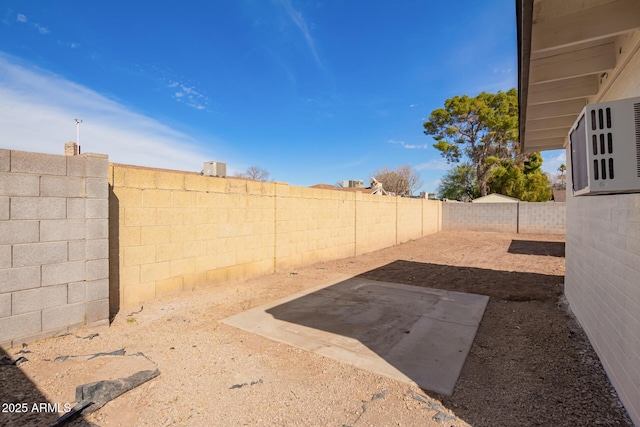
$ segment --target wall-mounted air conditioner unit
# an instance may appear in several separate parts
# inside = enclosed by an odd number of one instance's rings
[[[587,105],[580,114],[569,133],[573,195],[585,195],[640,192],[640,97],[597,104]]]
[[[220,162],[211,161],[204,163],[203,175],[207,176],[222,177],[226,177],[226,163]]]

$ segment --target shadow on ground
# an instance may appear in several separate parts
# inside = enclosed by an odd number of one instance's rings
[[[527,240],[512,240],[508,250],[509,253],[514,254],[533,255],[544,256],[565,257],[565,242],[559,242],[531,241]]]
[[[494,270],[423,263],[399,260],[362,274],[360,277],[455,291],[488,295],[490,299],[452,396],[445,396],[425,391],[429,395],[438,399],[459,417],[474,426],[523,426],[546,425],[560,426],[593,425],[632,425],[625,410],[621,407],[598,358],[582,329],[568,313],[565,307],[560,301],[564,276]],[[542,245],[554,250],[549,252],[559,253],[559,245]],[[528,247],[524,244],[521,253]]]
[[[0,364],[0,426],[47,426],[55,422],[59,417],[57,409],[64,411],[64,403],[69,408],[73,407],[73,402],[50,402],[39,389],[29,378],[20,367],[29,363],[28,359],[32,353],[27,348],[11,350],[12,356],[0,347],[0,360],[4,360]],[[91,424],[86,422],[82,419],[78,419],[67,425],[78,426],[90,426]]]
[[[321,334],[300,330],[285,341],[373,372],[405,381],[409,379],[423,388],[448,395],[452,393],[486,306],[488,298],[484,296],[443,291],[359,278],[352,278],[315,291],[265,310],[276,319],[286,322],[282,327],[286,330],[291,330],[293,324],[332,334]],[[304,341],[300,340],[303,335],[309,337]]]
[[[562,277],[531,273],[509,272],[469,267],[442,265],[399,260],[356,277],[313,292],[266,310],[275,319],[355,339],[422,388],[448,395],[452,393],[484,311],[487,297],[477,297],[477,294],[510,301],[556,300],[561,290]],[[371,368],[363,353],[354,348],[352,353],[345,356],[338,344],[326,343],[315,337],[317,349],[329,346],[328,352],[338,352],[343,356],[336,356],[341,360],[352,360],[353,365]],[[465,294],[448,294],[441,291],[457,291]]]
[[[556,301],[562,291],[560,284],[564,282],[564,277],[534,273],[503,271],[471,267],[464,267],[399,260],[376,269],[362,274],[358,277],[431,288],[453,291],[479,294],[502,300],[513,301]]]

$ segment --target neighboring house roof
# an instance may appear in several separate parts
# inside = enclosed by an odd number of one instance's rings
[[[499,194],[494,193],[483,197],[478,198],[471,201],[474,203],[518,203],[519,199]]]
[[[568,131],[585,105],[600,102],[603,95],[625,68],[640,45],[640,5],[639,0],[515,0],[518,22],[520,145],[522,152],[529,152],[563,148],[566,144]]]
[[[365,193],[368,194],[375,194],[377,190],[376,188],[372,188],[352,187],[347,187],[343,188],[339,188],[338,190],[342,191],[359,192]]]
[[[376,194],[377,188],[348,187],[342,188],[337,188],[333,185],[327,184],[315,184],[317,185],[310,186],[310,188],[323,189],[328,189],[333,190],[340,191],[359,192],[367,194]]]
[[[316,184],[314,185],[309,187],[309,188],[324,189],[332,189],[330,190],[336,189],[334,185],[328,184]]]

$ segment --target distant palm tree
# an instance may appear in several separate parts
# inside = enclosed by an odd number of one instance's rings
[[[566,170],[566,166],[565,164],[561,164],[557,169],[559,173],[558,180],[559,178],[560,183],[563,187],[566,186],[566,173],[565,175]]]

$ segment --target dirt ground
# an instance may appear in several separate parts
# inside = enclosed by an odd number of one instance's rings
[[[109,328],[87,329],[8,350],[10,358],[26,357],[28,361],[17,366],[0,366],[0,402],[6,410],[0,413],[0,425],[49,425],[59,414],[33,410],[33,403],[73,404],[77,385],[112,376],[118,378],[129,364],[132,369],[159,369],[160,375],[70,425],[129,426],[552,426],[632,425],[583,332],[567,311],[562,295],[564,267],[564,236],[460,232],[443,232],[366,255],[332,261],[252,279],[237,281],[157,300],[140,307],[122,309]],[[223,318],[288,295],[347,275],[434,288],[489,295],[489,303],[452,397],[442,396],[228,326],[219,322]],[[88,361],[88,355],[125,349],[125,356],[105,356]],[[24,413],[15,412],[25,402],[30,409]]]

